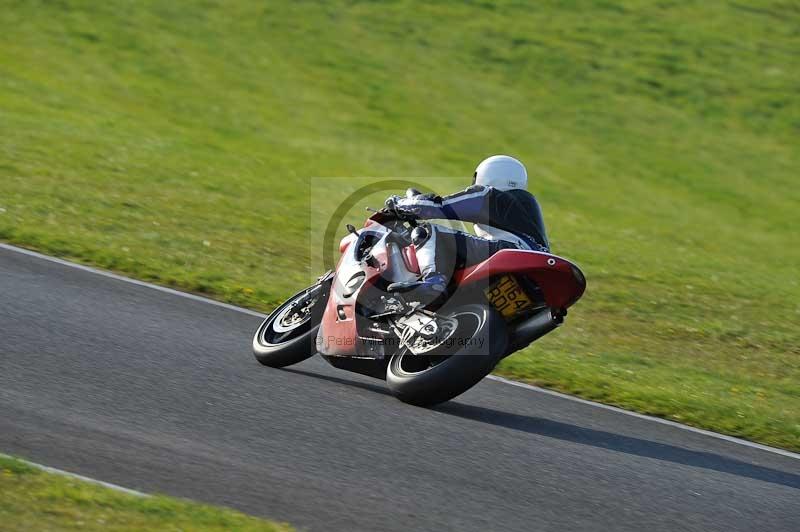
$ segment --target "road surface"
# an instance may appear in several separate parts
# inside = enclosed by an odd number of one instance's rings
[[[382,382],[336,370],[317,357],[284,371],[260,367],[250,355],[251,336],[259,317],[0,248],[0,452],[142,491],[163,493],[227,506],[313,530],[596,530],[800,531],[800,460],[488,379],[459,398],[430,411],[405,405],[388,395]]]

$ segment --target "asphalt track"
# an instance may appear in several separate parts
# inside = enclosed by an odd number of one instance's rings
[[[146,492],[159,492],[223,505],[285,521],[309,530],[658,530],[800,531],[800,460],[495,381],[486,381],[457,399],[430,411],[405,405],[387,395],[382,382],[335,370],[317,357],[288,370],[263,369],[251,357],[249,343],[259,317],[110,278],[0,248],[0,451],[69,471]]]

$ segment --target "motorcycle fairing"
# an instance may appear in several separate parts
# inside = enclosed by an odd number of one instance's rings
[[[347,235],[339,245],[343,253],[336,270],[317,339],[317,349],[322,355],[373,358],[382,356],[367,344],[371,340],[360,337],[356,309],[364,294],[378,283],[417,278],[415,256],[395,243],[388,241],[389,229],[370,219],[358,235]],[[507,249],[498,252],[488,259],[476,265],[458,270],[454,274],[454,282],[462,288],[501,274],[514,274],[531,279],[541,290],[546,305],[558,313],[562,313],[579,299],[585,290],[585,278],[578,267],[566,259],[547,253],[523,250]],[[360,256],[367,244],[369,244],[368,256]]]
[[[499,251],[486,260],[478,264],[455,272],[454,279],[459,286],[466,286],[499,274],[515,274],[527,277],[534,281],[541,291],[548,307],[557,310],[564,310],[576,302],[584,293],[586,285],[585,278],[577,266],[564,258],[548,253],[524,250],[505,249]]]
[[[384,226],[370,219],[357,236],[348,234],[340,244],[343,253],[338,265],[317,338],[317,348],[320,353],[327,356],[358,356],[363,351],[368,351],[363,356],[375,358],[368,346],[364,349],[359,344],[364,342],[359,338],[356,308],[364,292],[383,279],[387,282],[391,282],[415,279],[417,274],[409,270],[409,263],[413,264],[411,256],[405,254],[397,243],[387,241],[390,231]],[[368,254],[364,255],[366,243],[369,244]]]

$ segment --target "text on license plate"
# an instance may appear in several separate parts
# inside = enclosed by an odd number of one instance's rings
[[[504,275],[494,284],[484,291],[490,303],[505,317],[509,318],[533,305],[532,301],[519,284],[511,275]]]

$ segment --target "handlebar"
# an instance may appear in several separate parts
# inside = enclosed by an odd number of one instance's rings
[[[417,227],[417,217],[413,213],[400,209],[396,209],[385,208],[378,210],[368,208],[366,209],[373,213],[370,217],[370,219],[382,224],[393,221],[407,222],[412,227]]]

